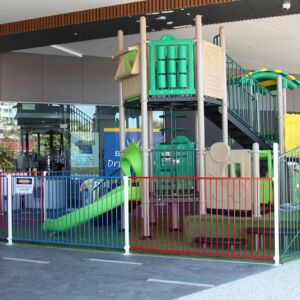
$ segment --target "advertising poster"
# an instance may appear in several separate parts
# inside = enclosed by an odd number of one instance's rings
[[[119,148],[120,150],[119,137],[119,128],[104,128],[104,161],[105,167],[104,165],[105,176],[119,176],[120,160],[120,155]],[[141,144],[141,129],[126,129],[126,146],[131,142],[136,142]],[[159,129],[153,129],[153,139],[154,143],[161,143],[162,135]]]
[[[71,132],[71,170],[90,170],[99,168],[99,135],[94,132]]]

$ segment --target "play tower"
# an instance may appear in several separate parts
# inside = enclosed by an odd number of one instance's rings
[[[205,142],[204,105],[205,99],[217,99],[222,102],[222,121],[223,143],[228,144],[227,98],[225,37],[224,28],[220,26],[220,46],[203,40],[202,33],[202,17],[198,15],[196,19],[196,30],[194,39],[185,39],[179,40],[169,35],[163,36],[160,40],[152,41],[147,41],[146,30],[146,17],[140,17],[140,43],[124,49],[123,31],[118,31],[118,53],[112,57],[119,59],[119,64],[115,79],[119,81],[120,133],[120,151],[123,152],[125,148],[125,107],[135,105],[140,106],[142,123],[142,143],[143,177],[153,176],[153,158],[158,163],[159,158],[166,159],[160,155],[149,155],[154,149],[152,134],[152,111],[156,109],[163,109],[171,106],[183,111],[187,106],[195,112],[195,144],[191,143],[183,137],[176,139],[177,133],[174,139],[170,141],[171,146],[180,156],[180,149],[189,149],[196,153],[195,166],[197,177],[205,177]],[[205,213],[204,186],[198,186],[201,207],[200,212]],[[143,220],[149,220],[149,203],[143,200]],[[166,174],[175,176],[196,175],[192,172],[189,174],[176,172],[176,167],[173,172]],[[144,221],[144,234],[145,238],[150,236],[148,223]],[[154,146],[163,153],[167,152],[167,146],[159,145]],[[148,199],[146,185],[142,190],[142,199]],[[176,118],[181,116],[170,113],[170,118]],[[173,127],[169,131],[178,132],[178,128]],[[203,181],[198,185],[204,185]]]

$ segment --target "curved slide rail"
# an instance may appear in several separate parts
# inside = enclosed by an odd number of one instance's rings
[[[85,206],[72,212],[55,219],[46,219],[42,228],[46,231],[60,232],[64,231],[69,230],[82,224],[87,222],[92,219],[105,213],[123,204],[124,202],[124,187],[117,187],[93,203]],[[140,187],[131,187],[129,194],[129,199],[132,201],[140,201]]]
[[[43,228],[45,231],[60,232],[72,229],[93,219],[123,204],[124,202],[124,186],[119,186],[106,194],[91,204],[87,205],[67,214],[55,219],[48,219],[44,221]],[[131,142],[125,150],[121,160],[121,168],[124,175],[129,176],[131,175],[131,167],[137,176],[141,176],[142,168],[142,158],[141,151],[137,143]],[[140,186],[132,186],[129,190],[129,201],[140,201]]]

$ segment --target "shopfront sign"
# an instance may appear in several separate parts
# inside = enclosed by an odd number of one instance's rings
[[[104,166],[105,176],[120,176],[119,170],[120,166],[120,153],[119,132],[119,128],[104,128]],[[131,142],[135,142],[141,145],[141,129],[126,129],[126,133],[125,138],[126,146]],[[162,137],[161,132],[157,129],[153,129],[153,142],[156,143],[161,142]]]

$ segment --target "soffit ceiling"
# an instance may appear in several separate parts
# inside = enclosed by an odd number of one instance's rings
[[[265,67],[277,69],[278,68],[296,74],[300,74],[300,61],[299,57],[300,49],[300,14],[288,16],[277,17],[237,22],[224,23],[226,35],[226,41],[227,53],[245,68],[250,69],[255,69]],[[117,50],[117,37],[98,39],[88,41],[62,44],[67,48],[81,53],[85,56],[90,56],[111,57]],[[150,32],[147,37],[149,40],[158,39],[164,34],[171,34],[179,38],[193,38],[195,34],[194,27],[158,32]],[[68,54],[50,47],[41,47],[24,50],[20,52],[34,53],[52,55],[64,55],[68,56]],[[203,27],[205,40],[211,41],[218,32],[220,24],[208,25]],[[138,42],[139,35],[127,35],[125,39],[126,46],[134,44]]]
[[[152,32],[190,26],[194,25],[194,19],[197,14],[203,14],[203,24],[216,24],[226,22],[242,20],[246,20],[276,16],[295,14],[300,13],[300,0],[237,0],[229,3],[217,4],[186,8],[173,11],[163,11],[158,14],[150,13],[147,16],[147,31]],[[133,15],[119,18],[95,21],[87,23],[78,24],[47,29],[0,36],[0,52],[44,46],[54,44],[58,44],[106,38],[115,36],[119,29],[123,29],[126,34],[134,34],[138,33],[139,29],[138,23],[140,15]],[[18,11],[25,5],[27,11],[30,7],[34,12],[36,8],[29,5],[35,1],[10,0],[6,1],[0,0],[1,9],[5,3],[7,6],[8,12],[11,11],[10,15],[13,15],[13,5],[22,4]],[[65,0],[63,1],[55,1],[55,6],[71,10],[72,6],[68,7],[62,3],[69,2],[79,3],[83,1],[75,0]],[[281,6],[284,1],[291,1],[291,9],[288,11],[284,11]],[[108,3],[112,4],[113,1],[94,1],[95,5],[100,2],[104,5]],[[50,0],[42,0],[49,5]],[[93,1],[84,1],[92,5]],[[41,1],[35,0],[36,4]],[[129,2],[127,1],[117,1],[120,2]],[[4,10],[0,9],[1,13]]]

